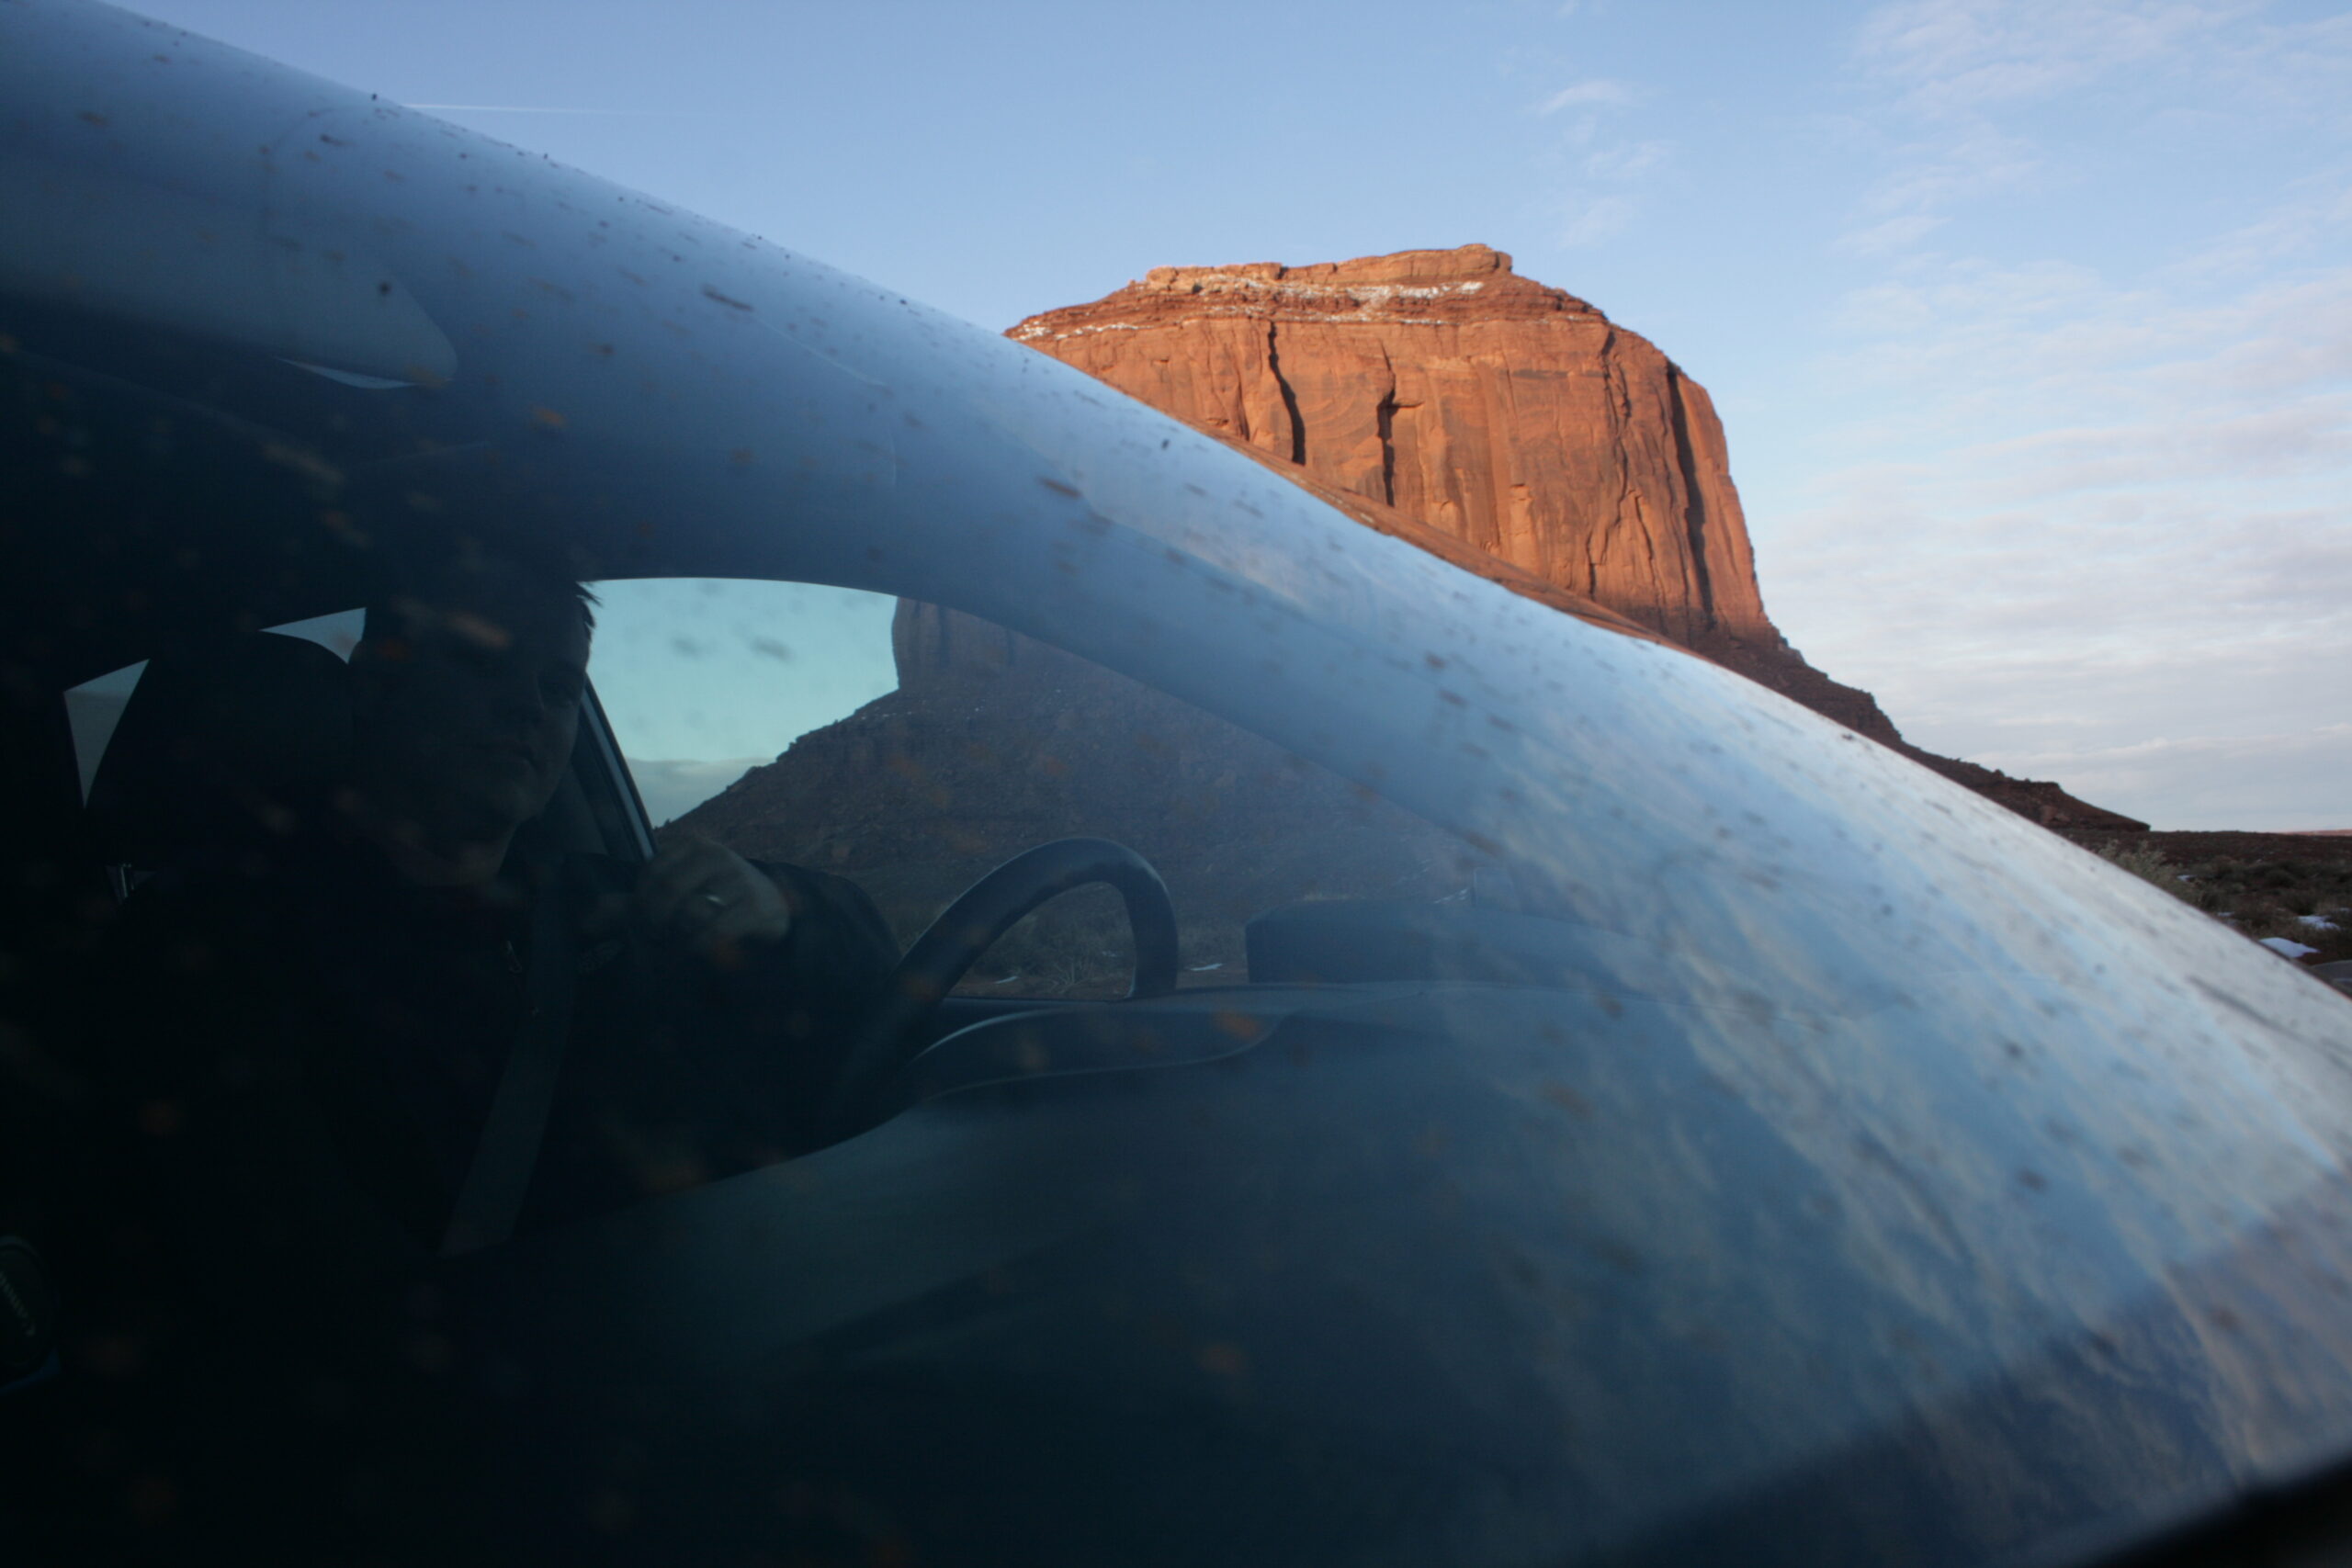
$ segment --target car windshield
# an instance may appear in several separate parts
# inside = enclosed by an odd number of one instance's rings
[[[6,749],[10,1150],[62,1141],[30,1220],[106,1314],[67,1348],[72,1427],[24,1470],[82,1502],[92,1552],[147,1498],[159,1529],[425,1531],[577,1560],[1505,1562],[1770,1559],[1996,1562],[2151,1529],[2325,1455],[2352,1427],[2346,1199],[2352,1082],[2342,999],[2204,917],[1890,751],[1688,652],[1464,571],[1057,362],[787,252],[392,106],[183,39],[166,75],[135,17],[61,6],[5,23],[46,44],[0,63],[12,105],[0,332],[7,460]],[[80,87],[83,28],[145,86]]]

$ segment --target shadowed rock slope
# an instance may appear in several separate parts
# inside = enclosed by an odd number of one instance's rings
[[[1078,834],[1110,838],[1142,852],[1163,875],[1176,904],[1188,984],[1219,984],[1244,977],[1242,924],[1261,910],[1310,898],[1441,899],[1467,892],[1482,858],[1467,845],[1374,795],[1182,701],[968,615],[901,600],[892,630],[899,688],[794,744],[680,819],[669,830],[707,835],[748,855],[814,866],[852,877],[874,897],[903,944],[911,941],[954,896],[997,863],[1033,845]],[[1025,920],[982,962],[971,988],[994,995],[1118,994],[1128,979],[1128,930],[1116,900],[1098,890],[1059,898]]]

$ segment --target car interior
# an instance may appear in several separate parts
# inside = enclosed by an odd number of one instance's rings
[[[1370,884],[1301,885],[1303,898],[1229,908],[1222,928],[1186,924],[1150,862],[1101,835],[1074,795],[1024,852],[1008,856],[943,914],[936,874],[900,923],[907,958],[845,1068],[835,1126],[846,1135],[922,1100],[1009,1078],[1207,1060],[1250,1049],[1286,1015],[1329,1002],[1332,985],[1388,989],[1439,980],[1575,986],[1658,961],[1638,952],[1605,952],[1605,937],[1563,945],[1555,923],[1515,915],[1498,868],[1452,862],[1405,897],[1363,897]],[[109,689],[101,717],[66,713],[68,694],[52,685],[14,714],[40,740],[11,756],[40,759],[16,784],[41,795],[51,827],[43,871],[51,898],[71,902],[74,963],[85,965],[101,948],[111,912],[157,868],[202,856],[267,856],[273,844],[321,820],[350,741],[345,660],[300,626],[254,631],[217,614],[177,625],[153,647],[107,639],[108,657],[148,652],[146,664],[82,686]],[[570,764],[551,803],[517,838],[514,853],[537,859],[585,852],[642,863],[657,843],[618,739],[592,687]],[[1057,897],[1093,888],[1103,907],[1052,941],[1113,944],[1084,962],[1116,971],[1124,993],[1035,994],[973,972],[996,942]],[[1204,728],[1183,742],[1137,734],[1148,767],[1167,766],[1152,747],[1262,745],[1194,712]],[[71,998],[64,964],[43,989]],[[1353,791],[1350,809],[1391,811]],[[1214,946],[1227,961],[1186,964]],[[1135,687],[1122,700],[1166,702]],[[1088,667],[1087,680],[1130,682]]]
[[[119,905],[157,869],[196,857],[266,856],[272,843],[319,823],[344,765],[351,725],[343,660],[315,639],[268,630],[232,633],[162,652],[143,666],[113,722],[75,733],[74,767],[91,779],[77,820],[78,879]],[[955,1058],[926,1058],[922,1072],[898,1088],[894,1105],[1033,1063],[1044,1039],[1057,1063],[1099,1056],[1114,1034],[1100,1018],[1109,999],[996,994],[955,986],[994,940],[1048,898],[1102,883],[1123,894],[1125,918],[1149,928],[1130,959],[1129,999],[1169,998],[1178,990],[1175,915],[1148,861],[1096,839],[1073,839],[1079,844],[1014,874],[1015,894],[993,893],[956,919],[934,919],[923,965],[953,971],[906,989],[888,1028],[906,1060],[975,1025],[1047,1010],[1091,1016],[1094,1021],[981,1043]],[[1323,899],[1261,911],[1245,923],[1247,969],[1189,986],[1182,1012],[1159,1019],[1156,1050],[1161,1062],[1239,1050],[1264,1031],[1233,1021],[1236,1006],[1258,1019],[1281,1010],[1272,987],[1466,976],[1460,947],[1475,924],[1502,934],[1463,899],[1453,910],[1437,904]],[[517,837],[516,854],[540,859],[583,853],[642,863],[656,842],[618,741],[592,686],[570,765],[549,806]]]
[[[548,527],[531,476],[477,444],[419,434],[396,383],[362,383],[178,331],[59,306],[26,319],[5,346],[6,462],[23,491],[0,530],[13,581],[43,585],[7,628],[4,805],[13,825],[4,895],[10,950],[33,956],[4,979],[26,1033],[6,1064],[22,1090],[8,1099],[38,1130],[76,1092],[74,1070],[49,1043],[71,1038],[77,991],[116,909],[151,869],[207,844],[258,846],[314,812],[344,733],[334,657],[312,642],[266,630],[333,615],[368,600],[375,526]],[[1254,795],[1250,768],[1216,763],[1198,786],[1235,818],[1286,800],[1292,816],[1176,880],[1182,963],[1143,966],[1161,1013],[1264,1017],[1326,984],[1523,979],[1594,964],[1520,932],[1503,870],[1446,834],[1329,776]],[[873,1115],[914,1091],[896,1069],[924,1047],[970,1027],[1045,1010],[1112,1017],[1138,973],[1131,921],[1151,901],[1114,856],[1089,874],[1035,865],[1020,881],[1040,897],[1127,877],[1126,908],[1098,902],[1085,922],[1094,970],[1122,970],[1107,993],[978,971],[891,1027],[888,1069],[872,1068]],[[616,737],[593,694],[561,791],[520,843],[525,853],[648,858],[656,840]],[[912,946],[958,886],[1020,852],[1067,836],[1117,840],[1075,810],[956,863],[954,885],[933,882],[888,905],[902,946]],[[65,694],[147,660],[109,739],[77,726]],[[1141,732],[1128,749],[1148,773],[1179,773],[1185,746]],[[1234,1049],[1237,1035],[1194,1021],[1181,1026],[1208,1053]],[[1317,773],[1252,737],[1262,773]],[[1244,889],[1207,920],[1197,891],[1225,882]],[[1036,908],[999,889],[990,896],[1008,930]],[[968,1058],[1038,1060],[1038,1047],[999,1044]],[[1329,852],[1315,834],[1343,818],[1351,839]],[[933,1093],[958,1080],[933,1060],[920,1080]],[[1335,875],[1306,864],[1318,855],[1351,864]],[[882,786],[899,787],[888,758],[872,769]],[[964,748],[977,757],[999,738],[978,734]],[[956,964],[981,956],[963,942]]]

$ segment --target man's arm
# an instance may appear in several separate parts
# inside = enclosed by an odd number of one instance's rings
[[[796,1054],[813,1054],[827,1062],[824,1087],[830,1088],[830,1069],[845,1055],[850,1037],[876,1002],[900,954],[886,923],[865,889],[845,878],[782,863],[762,862],[753,869],[780,891],[791,916],[788,928],[778,942],[745,942],[738,953],[718,954],[726,989],[736,1007],[753,1009]]]
[[[742,1112],[755,1116],[773,1158],[815,1147],[819,1115],[856,1032],[877,1001],[900,953],[885,920],[865,890],[844,878],[782,863],[753,863],[705,840],[669,844],[639,876],[630,902],[635,929],[654,949],[662,996],[652,998],[654,1035],[692,1042],[689,1053],[741,1099]]]

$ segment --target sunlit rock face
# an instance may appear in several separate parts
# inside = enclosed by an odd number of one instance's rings
[[[1161,267],[1099,300],[1031,316],[1007,334],[1237,446],[1360,520],[1569,613],[1657,635],[1712,659],[2049,827],[2132,829],[2145,826],[2068,796],[2057,784],[2016,779],[1909,747],[1869,694],[1830,680],[1790,647],[1766,615],[1721,425],[1707,393],[1653,344],[1576,297],[1515,274],[1510,255],[1476,244],[1307,265]]]
[[[1545,582],[1570,589],[1686,644],[1710,630],[1776,640],[1762,606],[1739,502],[1727,473],[1721,427],[1706,394],[1646,340],[1614,325],[1593,305],[1512,273],[1509,255],[1477,245],[1306,266],[1164,267],[1100,300],[1029,318],[1009,334],[1171,414],[1297,467],[1320,483],[1396,509]]]

